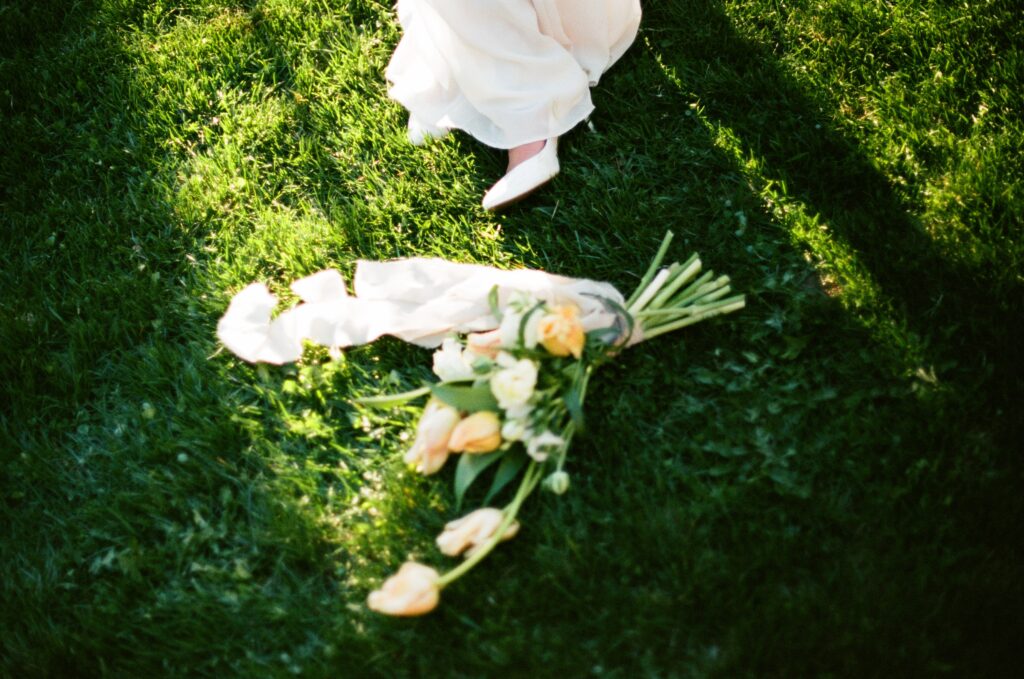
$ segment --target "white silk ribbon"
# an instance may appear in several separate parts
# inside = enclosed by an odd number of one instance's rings
[[[337,270],[325,270],[293,282],[291,288],[302,302],[271,318],[278,299],[261,283],[251,284],[235,295],[218,325],[217,334],[224,346],[246,361],[281,364],[300,359],[304,339],[335,349],[368,343],[386,334],[423,347],[436,347],[450,334],[488,331],[500,324],[491,312],[488,298],[491,290],[497,285],[499,307],[505,305],[514,292],[527,293],[550,304],[573,303],[579,307],[584,331],[615,326],[618,319],[605,300],[624,305],[624,297],[609,283],[559,276],[536,270],[524,269],[510,271],[431,258],[413,258],[382,262],[358,261],[354,278],[354,295],[349,295],[343,278]],[[640,338],[632,337],[630,345]]]

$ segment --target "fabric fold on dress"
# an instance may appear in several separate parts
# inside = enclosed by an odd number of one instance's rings
[[[409,110],[411,115],[430,127],[462,129],[489,146],[506,149],[527,143],[561,136],[587,117],[593,109],[589,88],[597,84],[602,74],[625,52],[636,36],[641,16],[639,0],[398,0],[398,18],[404,33],[386,70],[390,96]]]
[[[348,294],[343,277],[337,270],[325,270],[294,282],[290,287],[302,302],[272,318],[277,299],[262,282],[251,284],[234,296],[216,330],[222,344],[245,361],[281,364],[299,360],[305,339],[335,349],[368,343],[386,334],[429,349],[440,345],[444,338],[454,333],[481,332],[497,328],[500,322],[492,313],[489,298],[492,289],[497,287],[498,305],[503,307],[514,293],[528,293],[548,304],[573,303],[579,307],[584,331],[615,326],[618,318],[608,305],[608,300],[621,307],[625,298],[610,283],[564,277],[530,269],[508,270],[431,258],[412,258],[385,262],[358,261],[354,278],[354,296]]]

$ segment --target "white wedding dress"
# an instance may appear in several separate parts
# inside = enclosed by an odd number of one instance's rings
[[[641,13],[639,0],[398,0],[398,18],[404,32],[386,71],[390,96],[404,106],[417,121],[429,127],[464,130],[488,146],[506,149],[530,142],[559,137],[587,117],[593,109],[589,90],[630,45],[637,34]]]

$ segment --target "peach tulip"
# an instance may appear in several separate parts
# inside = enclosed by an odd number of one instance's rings
[[[492,452],[500,446],[502,440],[501,435],[501,423],[496,413],[488,411],[481,411],[470,415],[459,422],[454,429],[448,443],[449,450],[453,452],[480,453]]]
[[[406,454],[404,459],[408,464],[415,465],[417,470],[426,475],[433,474],[441,468],[447,459],[449,452],[448,444],[454,429],[461,419],[458,410],[436,399],[432,399],[426,405],[418,425],[416,437],[412,446]]]
[[[439,575],[433,568],[414,562],[405,562],[396,574],[387,579],[379,589],[370,593],[366,604],[373,610],[387,615],[398,616],[418,616],[429,612],[435,608],[439,600],[439,589],[437,582]]]
[[[436,539],[436,543],[441,552],[449,556],[456,556],[465,551],[465,556],[470,557],[494,536],[503,521],[504,515],[501,510],[494,508],[480,508],[465,516],[447,524],[444,530]],[[515,536],[519,529],[519,522],[513,522],[506,529],[500,540],[507,540]]]

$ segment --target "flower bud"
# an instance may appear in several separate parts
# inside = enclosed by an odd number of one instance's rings
[[[397,573],[385,581],[380,589],[370,593],[367,600],[368,607],[380,613],[396,616],[418,616],[429,612],[435,608],[439,600],[439,589],[437,585],[439,575],[433,568],[414,562],[405,562]]]
[[[569,489],[570,483],[570,477],[565,471],[556,471],[551,474],[544,480],[543,484],[544,488],[557,495],[562,495]]]
[[[581,357],[586,338],[582,324],[579,318],[579,309],[574,305],[566,304],[553,307],[550,312],[542,317],[538,326],[538,335],[540,343],[547,351],[556,356],[573,356],[577,359]]]
[[[467,550],[465,556],[470,557],[494,536],[504,519],[504,514],[501,510],[494,508],[480,508],[461,518],[447,524],[444,530],[436,540],[439,550],[447,556],[456,556]],[[519,522],[513,522],[506,528],[501,540],[507,540],[513,537],[519,531]]]
[[[501,423],[496,413],[488,411],[481,411],[470,415],[462,420],[455,426],[448,443],[449,450],[455,452],[478,453],[485,453],[493,451],[501,445]]]

